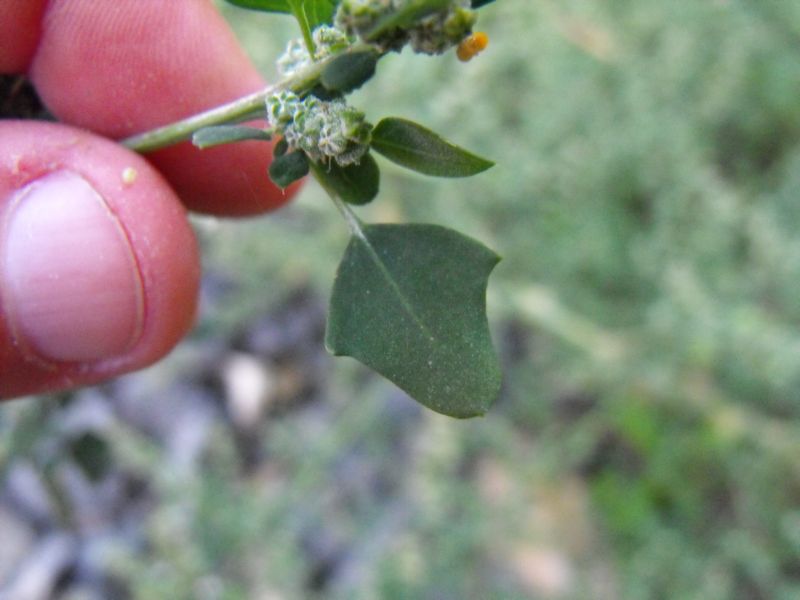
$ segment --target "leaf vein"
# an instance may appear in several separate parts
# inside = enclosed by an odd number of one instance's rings
[[[375,264],[383,277],[385,278],[393,292],[397,295],[403,308],[415,323],[419,327],[426,338],[433,342],[436,338],[415,311],[412,304],[393,277],[391,272],[374,247],[369,239],[359,227],[360,238],[367,250],[368,254]]]

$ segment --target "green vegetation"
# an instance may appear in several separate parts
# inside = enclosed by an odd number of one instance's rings
[[[453,56],[426,60],[405,54],[380,61],[380,84],[358,90],[352,98],[375,124],[386,114],[412,118],[496,162],[496,167],[470,180],[434,181],[390,165],[382,170],[381,201],[358,210],[367,222],[439,222],[483,241],[505,258],[492,273],[488,310],[505,377],[500,399],[485,418],[465,422],[419,411],[391,385],[352,362],[327,369],[321,413],[302,406],[277,411],[257,425],[258,469],[244,466],[231,426],[219,421],[196,472],[180,474],[163,467],[164,448],[134,428],[115,432],[110,441],[113,464],[149,480],[155,498],[145,522],[147,546],[125,552],[113,569],[138,598],[200,597],[465,598],[787,599],[800,597],[800,4],[793,0],[637,0],[500,0],[481,13],[481,27],[492,38],[488,49],[465,66]],[[225,275],[225,294],[205,311],[193,339],[160,366],[131,380],[168,404],[176,379],[198,379],[204,364],[196,347],[212,340],[233,340],[259,315],[282,308],[297,288],[327,299],[337,262],[349,239],[323,191],[311,183],[291,206],[251,223],[198,220],[209,275]],[[0,461],[39,459],[55,425],[37,402],[0,407]],[[291,35],[283,21],[230,8],[225,11],[266,74],[275,77],[273,61]],[[308,555],[330,557],[311,564]]]
[[[477,241],[441,227],[424,229],[418,224],[373,227],[362,222],[347,204],[363,206],[376,198],[380,189],[380,166],[369,153],[372,149],[399,165],[419,173],[443,177],[466,177],[478,174],[495,164],[447,141],[421,124],[401,118],[384,118],[375,127],[365,120],[365,113],[346,102],[346,96],[374,77],[379,59],[410,46],[415,54],[440,55],[455,48],[462,63],[487,47],[488,35],[471,31],[478,18],[467,0],[416,0],[397,2],[378,0],[247,0],[245,8],[293,15],[304,37],[292,40],[276,62],[280,80],[256,92],[123,140],[122,144],[141,153],[185,140],[188,133],[198,148],[253,139],[277,139],[268,173],[273,183],[283,190],[311,173],[337,207],[353,236],[338,271],[328,318],[327,347],[336,355],[350,356],[371,367],[426,406],[448,416],[467,418],[485,414],[500,392],[500,372],[485,317],[486,277],[500,258]],[[266,121],[266,129],[230,126],[246,116]]]

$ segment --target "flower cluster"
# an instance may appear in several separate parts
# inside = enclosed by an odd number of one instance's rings
[[[282,135],[290,148],[303,150],[313,162],[323,162],[333,160],[340,166],[347,166],[358,162],[369,148],[371,128],[362,112],[346,104],[343,100],[323,101],[313,96],[300,97],[291,91],[282,91],[270,96],[266,101],[268,121],[278,134]]]
[[[470,9],[470,0],[451,0],[446,7],[432,12],[415,21],[413,25],[392,27],[375,35],[374,31],[381,21],[388,19],[394,14],[402,14],[406,11],[418,10],[418,0],[342,0],[338,7],[335,17],[335,25],[349,35],[356,36],[376,46],[382,50],[400,50],[409,43],[415,52],[429,54],[439,54],[456,45],[468,35],[477,18],[476,13]]]
[[[326,25],[321,25],[313,31],[312,36],[314,47],[314,57],[311,56],[302,38],[294,39],[289,42],[285,51],[277,60],[277,66],[279,73],[283,76],[290,76],[314,62],[344,50],[351,45],[351,39],[340,29]]]

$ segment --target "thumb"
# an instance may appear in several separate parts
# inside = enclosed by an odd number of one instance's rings
[[[163,356],[189,328],[194,314],[198,276],[198,261],[195,241],[178,200],[160,176],[141,158],[102,138],[61,125],[12,121],[0,123],[0,278],[0,397],[9,397],[91,383],[144,366]]]

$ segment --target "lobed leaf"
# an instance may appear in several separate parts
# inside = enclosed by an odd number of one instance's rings
[[[437,412],[460,419],[484,414],[499,394],[502,374],[491,341],[485,309],[485,299],[488,276],[499,260],[496,254],[478,242],[450,229],[434,225],[411,224],[407,225],[367,225],[353,234],[338,269],[332,294],[326,336],[326,346],[332,354],[353,357],[393,382],[422,404]]]
[[[390,160],[405,167],[427,175],[446,177],[465,177],[474,175],[492,167],[494,163],[467,151],[443,139],[433,132],[414,122],[398,118],[386,118],[379,122],[372,131],[371,147]]]

